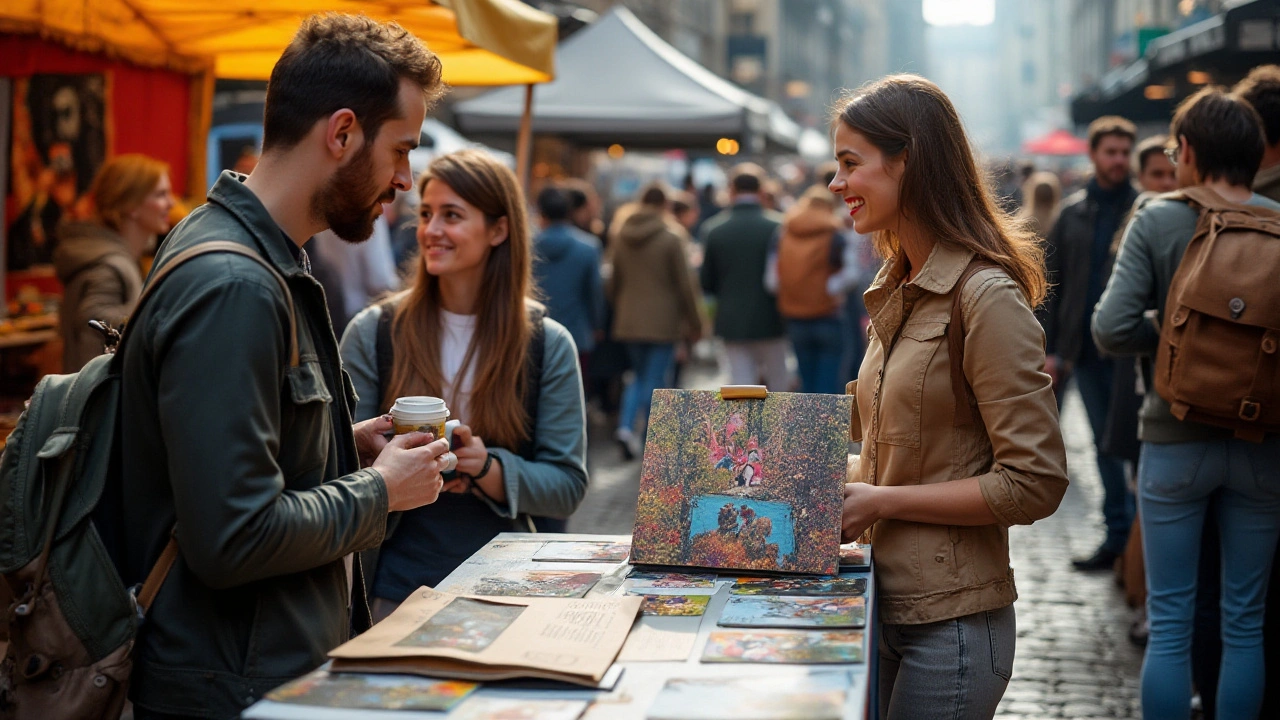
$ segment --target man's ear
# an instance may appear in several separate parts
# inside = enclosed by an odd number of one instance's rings
[[[325,145],[330,154],[336,159],[341,159],[348,153],[358,150],[363,140],[362,128],[355,114],[351,109],[343,108],[330,115],[325,126]]]
[[[496,247],[507,241],[509,234],[509,222],[508,218],[504,216],[496,220],[489,229],[491,247]]]

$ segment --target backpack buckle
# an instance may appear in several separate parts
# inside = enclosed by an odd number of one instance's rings
[[[95,319],[89,321],[88,325],[103,335],[104,344],[104,348],[107,354],[113,354],[116,350],[122,337],[120,331],[101,321]]]
[[[1251,422],[1257,421],[1261,414],[1261,403],[1253,400],[1245,399],[1241,403],[1238,415],[1243,420]]]
[[[137,583],[127,588],[127,593],[134,611],[137,628],[141,626],[145,618],[145,614],[138,600],[142,587],[142,583]]]

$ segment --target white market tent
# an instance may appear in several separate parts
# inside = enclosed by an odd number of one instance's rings
[[[795,151],[801,130],[776,104],[727,82],[662,40],[624,7],[618,5],[597,21],[564,41],[556,51],[556,80],[537,87],[533,105],[533,131],[560,136],[578,144],[602,147],[617,143],[627,147],[713,149],[719,137],[737,140],[746,152],[761,152],[767,148]],[[476,138],[513,134],[520,124],[525,88],[502,88],[457,104],[454,109],[458,129]]]

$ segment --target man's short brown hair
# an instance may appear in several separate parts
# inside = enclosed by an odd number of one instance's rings
[[[327,13],[307,17],[273,69],[268,84],[264,115],[263,151],[291,148],[299,143],[320,120],[345,107],[354,112],[368,141],[373,142],[383,122],[399,115],[400,78],[408,79],[421,87],[427,104],[436,101],[444,92],[441,61],[419,39],[394,22],[380,23],[362,15]]]
[[[1229,93],[1217,86],[1206,86],[1180,103],[1174,113],[1170,128],[1170,136],[1190,146],[1195,151],[1195,166],[1202,180],[1218,179],[1232,185],[1248,187],[1252,184],[1265,152],[1261,118],[1256,110],[1240,97]]]
[[[1257,111],[1262,121],[1266,144],[1272,147],[1280,143],[1280,66],[1272,64],[1254,67],[1246,77],[1233,88],[1232,92],[1246,101]]]
[[[1103,138],[1109,136],[1116,136],[1128,138],[1131,143],[1136,142],[1137,132],[1135,125],[1125,118],[1118,116],[1104,116],[1096,119],[1088,127],[1088,138],[1090,150],[1096,150]]]
[[[729,173],[730,179],[730,186],[733,192],[740,194],[757,194],[761,192],[767,174],[759,165],[752,163],[742,163],[732,167]]]

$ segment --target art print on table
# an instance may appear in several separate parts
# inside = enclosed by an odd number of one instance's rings
[[[766,399],[724,401],[717,392],[662,389],[654,392],[637,506],[631,561],[637,564],[827,574],[836,573],[852,396],[771,392]]]
[[[719,720],[726,717],[735,720],[838,720],[842,719],[850,678],[847,671],[815,670],[802,675],[698,678],[673,678],[668,680],[646,716],[647,720]]]
[[[863,628],[866,621],[865,597],[855,596],[831,597],[791,597],[752,595],[731,595],[718,621],[719,625],[724,627],[819,628]]]
[[[772,631],[715,631],[711,633],[702,658],[703,662],[806,664],[829,664],[863,662],[864,632],[855,630],[833,631],[776,630]]]
[[[578,541],[553,541],[547,543],[535,553],[532,559],[536,561],[555,562],[621,562],[627,559],[630,549],[630,543]]]
[[[731,593],[737,595],[813,596],[852,595],[862,595],[866,593],[867,580],[862,577],[826,577],[824,578],[739,578],[730,589]]]
[[[841,545],[839,551],[839,563],[842,569],[869,569],[870,565],[870,554],[871,546],[866,544],[853,543],[845,545]]]
[[[469,652],[480,652],[493,643],[525,610],[525,606],[491,603],[465,598],[455,598],[409,635],[394,645],[402,647],[409,647],[459,650]]]
[[[659,589],[672,588],[677,589],[714,588],[716,584],[716,576],[712,574],[691,574],[677,573],[643,572],[633,570],[627,578],[628,585],[633,588],[650,588]]]
[[[528,571],[497,577],[487,577],[479,579],[471,588],[470,594],[496,596],[548,597],[581,598],[601,579],[601,573],[580,573],[569,571]]]
[[[329,708],[440,711],[449,710],[479,686],[475,683],[437,680],[413,675],[330,673],[321,669],[271,691],[264,696],[269,701]]]
[[[665,594],[642,594],[644,600],[640,611],[642,615],[673,616],[700,616],[704,615],[710,599],[711,595]]]
[[[537,700],[484,697],[473,697],[448,715],[448,720],[577,720],[586,709],[589,703],[582,700]]]

